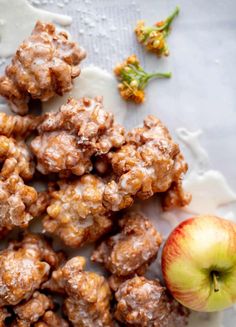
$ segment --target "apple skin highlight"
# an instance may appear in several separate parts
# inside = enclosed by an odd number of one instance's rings
[[[233,305],[236,301],[236,224],[227,220],[213,216],[204,215],[188,219],[174,229],[165,243],[162,255],[162,270],[164,279],[167,287],[178,302],[195,311],[210,312],[222,310]]]

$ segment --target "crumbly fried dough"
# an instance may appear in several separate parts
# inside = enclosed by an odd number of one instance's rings
[[[45,241],[38,236],[34,235],[28,235],[20,242],[14,242],[10,243],[8,248],[0,252],[0,286],[1,290],[0,297],[0,306],[11,305],[15,305],[25,299],[27,300],[40,286],[48,277],[50,269],[50,263],[54,263],[58,260],[56,255],[49,247]]]
[[[53,309],[54,305],[52,299],[49,297],[36,291],[32,296],[32,298],[26,302],[22,304],[20,304],[14,307],[14,311],[17,316],[15,326],[22,327],[29,327],[36,322],[44,315],[47,310],[52,309]]]
[[[32,179],[35,170],[35,166],[32,155],[23,139],[25,137],[31,132],[35,130],[41,119],[36,117],[28,116],[24,117],[16,116],[9,116],[4,113],[0,113],[0,161],[1,165],[0,180],[0,239],[15,226],[23,228],[27,227],[28,223],[33,217],[30,211],[30,207],[35,204],[37,197],[37,193],[34,188],[24,184],[24,180],[28,180]],[[15,136],[17,139],[13,138],[9,136]]]
[[[64,253],[60,251],[56,252],[53,250],[49,241],[37,234],[27,233],[25,233],[23,238],[20,241],[16,240],[10,242],[8,248],[15,251],[21,249],[26,249],[26,250],[35,252],[40,260],[42,260],[48,263],[53,269],[57,269],[61,264],[65,262],[65,257]]]
[[[111,113],[108,113],[104,110],[101,98],[90,99],[84,98],[79,100],[69,99],[67,103],[60,108],[59,112],[46,114],[44,120],[38,129],[40,135],[34,139],[31,145],[32,150],[36,156],[38,161],[38,169],[41,173],[46,174],[53,172],[65,175],[71,173],[78,175],[82,175],[91,171],[92,167],[91,159],[92,155],[100,155],[106,153],[112,148],[119,148],[124,142],[124,128],[115,124]]]
[[[29,300],[14,307],[14,311],[17,316],[11,327],[28,327],[32,326],[37,327],[69,327],[69,324],[61,317],[54,312],[54,304],[51,297],[45,295],[36,291]]]
[[[1,165],[0,180],[0,233],[1,237],[9,231],[15,226],[25,228],[33,217],[29,211],[30,206],[36,202],[37,198],[37,191],[32,187],[25,185],[23,180],[28,180],[32,179],[35,169],[32,155],[24,141],[20,139],[17,140],[13,138],[4,135],[0,135],[0,161]],[[27,117],[8,116],[4,114],[0,114],[0,134],[13,135],[17,134],[22,137],[27,135],[27,129],[31,130],[36,128],[36,122],[33,118]]]
[[[117,181],[113,180],[106,187],[104,193],[104,204],[113,211],[117,211],[130,206],[133,202],[135,197],[142,199],[148,199],[156,193],[165,192],[170,188],[173,182],[181,183],[181,179],[183,175],[187,170],[187,166],[180,151],[179,147],[172,139],[168,130],[158,119],[153,116],[148,116],[144,121],[144,127],[135,128],[127,134],[126,143],[118,150],[108,154],[115,174],[117,175]]]
[[[115,295],[117,302],[118,300],[115,313],[115,318],[119,321],[125,324],[125,326],[148,327],[175,327],[186,326],[188,319],[189,311],[168,295],[164,287],[163,288],[158,280],[149,280],[144,277],[139,277],[137,276],[121,284],[121,285]]]
[[[172,208],[178,207],[182,207],[188,205],[191,200],[191,196],[189,193],[185,193],[183,189],[183,187],[181,181],[179,181],[173,183],[168,191],[164,194],[163,193],[162,206],[164,210],[168,210]]]
[[[58,315],[54,312],[49,310],[50,311],[47,311],[41,319],[41,321],[40,321],[35,324],[34,323],[34,327],[56,327],[54,326],[61,327],[69,327],[69,325],[67,321]]]
[[[103,206],[102,201],[103,193],[105,185],[103,180],[93,175],[85,175],[80,178],[72,181],[63,180],[58,183],[59,184],[60,190],[51,193],[51,203],[47,210],[48,215],[43,221],[43,225],[45,230],[60,237],[66,245],[73,247],[78,247],[85,243],[96,241],[98,239],[104,234],[110,230],[112,223],[110,219],[110,212]]]
[[[62,131],[57,131],[50,133],[45,133],[37,137],[33,140],[31,144],[31,148],[37,159],[37,169],[43,174],[56,173],[60,173],[61,177],[66,176],[72,173],[76,175],[82,175],[91,171],[92,169],[92,164],[90,159],[92,155],[92,152],[90,148],[83,150],[78,146],[77,137],[66,132]]]
[[[16,174],[12,174],[11,176],[5,179],[0,176],[0,220],[1,236],[5,232],[12,229],[16,226],[23,228],[27,227],[30,220],[34,219],[29,210],[32,205],[36,202],[37,198],[37,193],[35,189],[29,186],[25,185],[21,177]]]
[[[0,175],[0,231],[1,237],[16,226],[23,228],[27,227],[29,221],[34,218],[30,212],[30,208],[37,200],[37,191],[32,187],[25,185],[23,180],[29,180],[33,177],[34,171],[34,164],[32,156],[24,141],[6,137],[7,136],[0,135],[0,162],[2,165]]]
[[[80,69],[79,65],[81,61],[85,56],[85,52],[75,43],[68,40],[68,35],[64,32],[57,33],[53,24],[44,24],[38,20],[32,33],[19,47],[10,65],[6,68],[5,75],[0,78],[0,94],[8,99],[13,111],[20,114],[26,114],[28,111],[28,103],[31,98],[46,101],[57,94],[61,95],[71,90],[73,83],[73,79],[80,75]]]
[[[64,300],[64,310],[69,319],[72,323],[74,327],[108,327],[113,326],[110,311],[110,305],[111,293],[108,284],[103,276],[101,276],[93,272],[84,271],[84,269],[86,262],[85,258],[81,257],[75,257],[70,260],[61,268],[53,272],[52,277],[52,281],[54,285],[57,284],[59,291],[64,290],[64,291],[68,297]]]
[[[7,177],[14,173],[16,173],[20,176],[25,180],[29,180],[33,177],[34,171],[34,164],[32,156],[27,146],[24,141],[18,140],[1,135],[0,136],[0,161],[3,165],[2,164],[1,175],[3,177]]]
[[[37,127],[42,120],[42,116],[31,116],[29,115],[24,117],[20,116],[7,115],[6,113],[0,112],[0,135],[3,135],[9,137],[24,138],[32,132],[35,131]]]
[[[119,222],[119,225],[121,229],[120,233],[113,236],[102,242],[98,248],[94,252],[91,258],[93,261],[103,263],[108,270],[113,274],[120,277],[129,276],[129,277],[134,274],[144,274],[148,266],[156,257],[162,241],[161,235],[157,231],[148,219],[140,214],[134,212],[124,216]]]
[[[31,205],[29,209],[29,213],[34,217],[39,217],[46,212],[47,207],[50,205],[50,195],[48,191],[44,191],[42,192],[38,192],[38,194],[36,202]]]

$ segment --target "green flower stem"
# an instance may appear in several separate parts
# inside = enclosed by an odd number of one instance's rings
[[[145,88],[149,80],[156,78],[171,78],[172,74],[169,72],[167,73],[153,73],[149,74],[145,73],[145,77],[144,75],[142,79],[140,82],[140,88],[143,89]]]
[[[121,78],[123,82],[127,85],[129,85],[134,81],[138,82],[137,83],[137,87],[140,89],[144,89],[146,86],[149,80],[155,78],[168,78],[172,77],[170,72],[166,73],[150,73],[150,74],[144,71],[144,69],[140,66],[134,64],[130,64],[126,67],[130,68],[127,70],[123,69],[121,74]]]
[[[170,78],[172,77],[172,73],[170,72],[166,72],[168,73],[155,73],[147,75],[149,76],[149,80],[151,78]]]
[[[148,26],[144,28],[144,36],[142,41],[145,42],[148,38],[151,33],[151,32],[155,31],[159,32],[163,32],[165,37],[168,36],[168,35],[170,31],[170,26],[175,18],[179,13],[180,12],[180,8],[177,6],[171,15],[164,20],[164,24],[163,25],[158,27],[159,26]]]
[[[168,34],[170,27],[171,24],[177,15],[179,14],[180,8],[177,6],[173,12],[170,16],[166,18],[164,25],[159,29],[161,30],[165,30],[167,34]]]

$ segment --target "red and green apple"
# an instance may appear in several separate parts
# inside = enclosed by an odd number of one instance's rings
[[[185,306],[193,310],[207,312],[218,311],[231,306],[236,302],[236,224],[231,221],[213,216],[206,215],[187,219],[174,229],[165,243],[162,256],[162,270],[164,279],[167,287],[176,299]]]

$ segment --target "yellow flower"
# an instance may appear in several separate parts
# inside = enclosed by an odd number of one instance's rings
[[[122,63],[117,65],[114,69],[114,73],[119,81],[118,88],[121,95],[125,100],[133,101],[138,104],[144,102],[145,98],[145,94],[144,90],[148,83],[151,78],[167,78],[171,77],[171,73],[156,73],[150,74],[144,71],[144,70],[141,66],[139,61],[136,55],[131,55]]]
[[[135,31],[138,40],[146,49],[147,50],[155,53],[159,56],[168,56],[169,52],[167,44],[166,39],[170,32],[170,26],[175,17],[179,14],[179,9],[180,8],[176,7],[175,11],[167,18],[163,21],[161,21],[157,23],[153,26],[145,26],[145,22],[143,21],[138,21]]]

